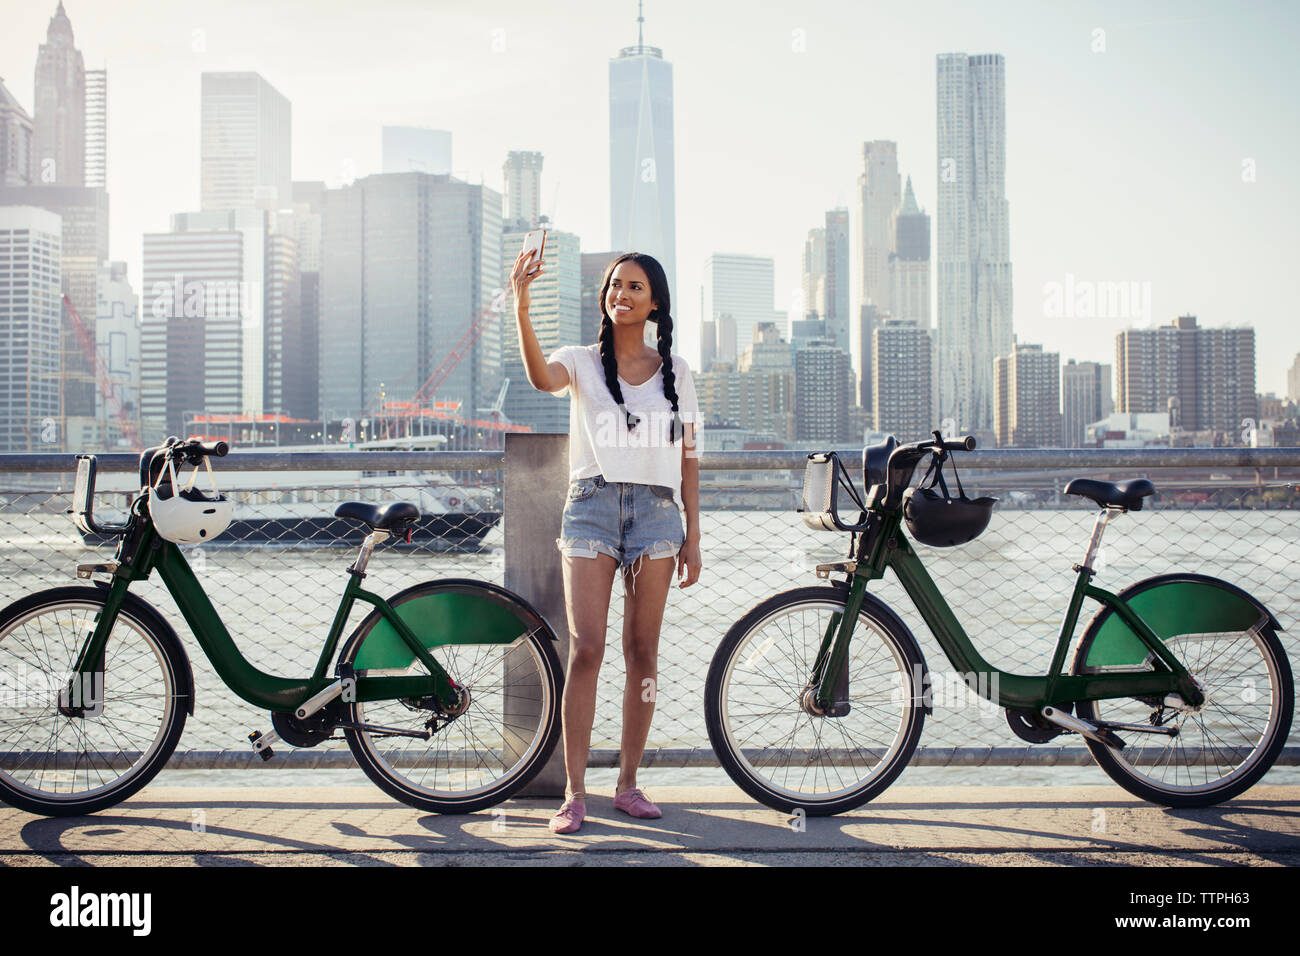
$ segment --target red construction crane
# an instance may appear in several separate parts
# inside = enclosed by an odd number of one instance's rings
[[[71,319],[85,356],[94,371],[95,378],[106,407],[115,417],[123,437],[133,447],[140,448],[142,444],[137,427],[130,417],[117,393],[101,355],[97,347],[94,330],[87,327],[65,293],[61,299]]]
[[[380,419],[423,415],[450,419],[454,417],[445,412],[429,411],[430,400],[460,362],[471,350],[495,316],[502,312],[508,296],[507,289],[498,289],[489,305],[482,310],[466,330],[458,342],[417,391],[411,402],[387,402],[377,410],[374,416]],[[485,422],[467,419],[465,423],[503,430],[530,431],[525,426],[502,426],[499,421]]]
[[[503,289],[499,289],[488,306],[484,308],[462,336],[460,340],[443,361],[431,374],[415,395],[412,401],[417,407],[428,401],[477,341],[491,321],[490,317],[502,313],[508,293]]]

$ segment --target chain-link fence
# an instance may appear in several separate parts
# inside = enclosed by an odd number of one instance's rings
[[[1083,558],[1096,509],[1089,501],[1060,494],[1068,477],[1151,477],[1162,494],[1144,509],[1112,522],[1095,565],[1098,586],[1114,591],[1150,575],[1178,571],[1208,574],[1237,584],[1267,605],[1283,626],[1282,642],[1295,663],[1300,612],[1300,451],[1291,450],[1267,467],[1230,468],[1212,453],[1184,459],[1178,470],[1116,467],[1114,452],[1091,468],[1076,463],[1058,473],[1025,471],[1023,453],[983,452],[961,466],[967,488],[1000,498],[992,524],[979,539],[961,548],[917,550],[974,643],[991,663],[1009,672],[1040,675],[1047,670],[1075,577],[1070,567]],[[304,454],[276,473],[232,470],[221,474],[221,490],[236,500],[236,521],[220,539],[184,552],[239,648],[252,664],[273,675],[290,676],[310,673],[323,643],[364,527],[331,516],[340,500],[418,501],[422,515],[412,541],[381,544],[368,569],[367,588],[387,595],[432,577],[466,577],[505,583],[502,469],[464,470],[465,452],[444,467],[435,453],[417,453],[420,471],[361,472],[318,471]],[[815,565],[846,558],[848,535],[810,531],[794,511],[803,471],[791,468],[799,454],[721,453],[704,455],[701,517],[703,572],[695,587],[671,590],[662,631],[656,712],[645,759],[648,765],[714,767],[703,715],[703,684],[714,650],[730,626],[760,601],[780,591],[817,583]],[[72,465],[8,458],[0,475],[0,606],[43,588],[71,584],[77,563],[109,559],[113,541],[83,540],[68,517]],[[1031,746],[1014,737],[1001,710],[974,695],[955,673],[894,577],[870,587],[899,613],[920,643],[933,676],[934,705],[914,765],[1083,764],[1091,760],[1079,743]],[[260,767],[246,741],[250,731],[269,729],[268,715],[235,698],[214,673],[157,576],[132,588],[170,619],[191,656],[197,688],[197,705],[170,767]],[[623,682],[621,586],[616,582],[592,739],[592,766],[616,765],[622,719]],[[351,767],[346,747],[340,740],[296,752],[270,766]],[[96,506],[101,522],[124,509],[133,477],[101,474]],[[510,560],[560,560],[554,550],[543,556],[510,555]],[[1282,762],[1297,762],[1294,730]],[[354,626],[369,609],[354,610]]]

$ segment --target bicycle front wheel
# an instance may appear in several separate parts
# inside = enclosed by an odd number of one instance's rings
[[[60,694],[68,685],[79,653],[102,611],[106,592],[98,589],[70,587],[42,592],[17,601],[0,614],[0,800],[32,813],[53,816],[90,814],[118,803],[143,788],[166,763],[181,736],[192,691],[187,660],[175,634],[148,604],[130,595],[119,612],[105,649],[103,667],[80,691],[83,707],[70,716],[60,710]]]
[[[923,728],[925,666],[914,637],[892,610],[870,595],[865,596],[847,656],[849,713],[839,717],[817,716],[806,711],[800,702],[823,638],[834,617],[844,615],[848,590],[842,587],[806,587],[775,595],[749,612],[729,630],[712,659],[705,690],[706,723],[713,751],[734,782],[754,799],[777,810],[817,816],[843,812],[863,804],[882,792],[903,770],[915,750]]]
[[[1237,796],[1257,782],[1270,768],[1286,742],[1292,720],[1294,689],[1290,665],[1266,613],[1257,625],[1240,630],[1181,634],[1162,641],[1200,685],[1206,699],[1199,707],[1171,706],[1165,701],[1126,698],[1078,702],[1076,712],[1085,720],[1171,727],[1176,735],[1119,730],[1118,734],[1127,746],[1118,751],[1096,741],[1085,741],[1098,765],[1118,784],[1141,799],[1178,808],[1209,806]],[[1096,672],[1085,664],[1109,612],[1107,608],[1081,639],[1073,670],[1076,674]],[[1159,580],[1122,592],[1121,596],[1146,591],[1158,595]]]
[[[513,593],[481,581],[445,580],[415,586],[389,601],[396,610],[408,601],[442,595],[456,595],[492,602],[509,610],[523,625],[523,633],[510,644],[475,642],[473,635],[457,634],[455,643],[442,644],[429,651],[438,663],[471,697],[467,711],[446,721],[420,701],[404,699],[349,703],[344,706],[345,719],[362,727],[345,729],[345,736],[361,769],[388,795],[419,809],[442,813],[468,813],[490,807],[516,793],[540,771],[554,749],[560,733],[561,668],[549,625],[535,610]],[[373,616],[360,627],[339,656],[342,663],[353,664],[378,618]],[[382,729],[432,733],[427,740],[384,733]],[[356,676],[380,676],[394,671],[360,670]],[[401,673],[424,673],[418,661]]]

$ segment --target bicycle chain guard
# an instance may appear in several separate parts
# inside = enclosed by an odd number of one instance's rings
[[[1022,709],[1006,708],[1005,712],[1008,725],[1017,736],[1030,743],[1040,744],[1049,742],[1065,732],[1065,728],[1049,723],[1034,711]],[[1068,703],[1058,708],[1071,713],[1073,705]]]

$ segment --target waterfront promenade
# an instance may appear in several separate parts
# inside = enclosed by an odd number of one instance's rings
[[[391,800],[371,787],[150,787],[122,805],[89,817],[51,819],[0,806],[0,863],[9,866],[279,866],[290,865],[393,866],[647,865],[658,866],[1004,866],[1009,865],[1300,866],[1300,787],[1259,785],[1227,805],[1195,810],[1173,810],[1140,802],[1116,787],[923,787],[899,785],[855,812],[831,818],[793,819],[758,805],[733,787],[655,788],[649,791],[665,810],[662,820],[638,821],[612,810],[610,793],[593,792],[582,832],[568,836],[551,835],[545,825],[557,802],[552,799],[519,799],[467,817],[425,814]]]

